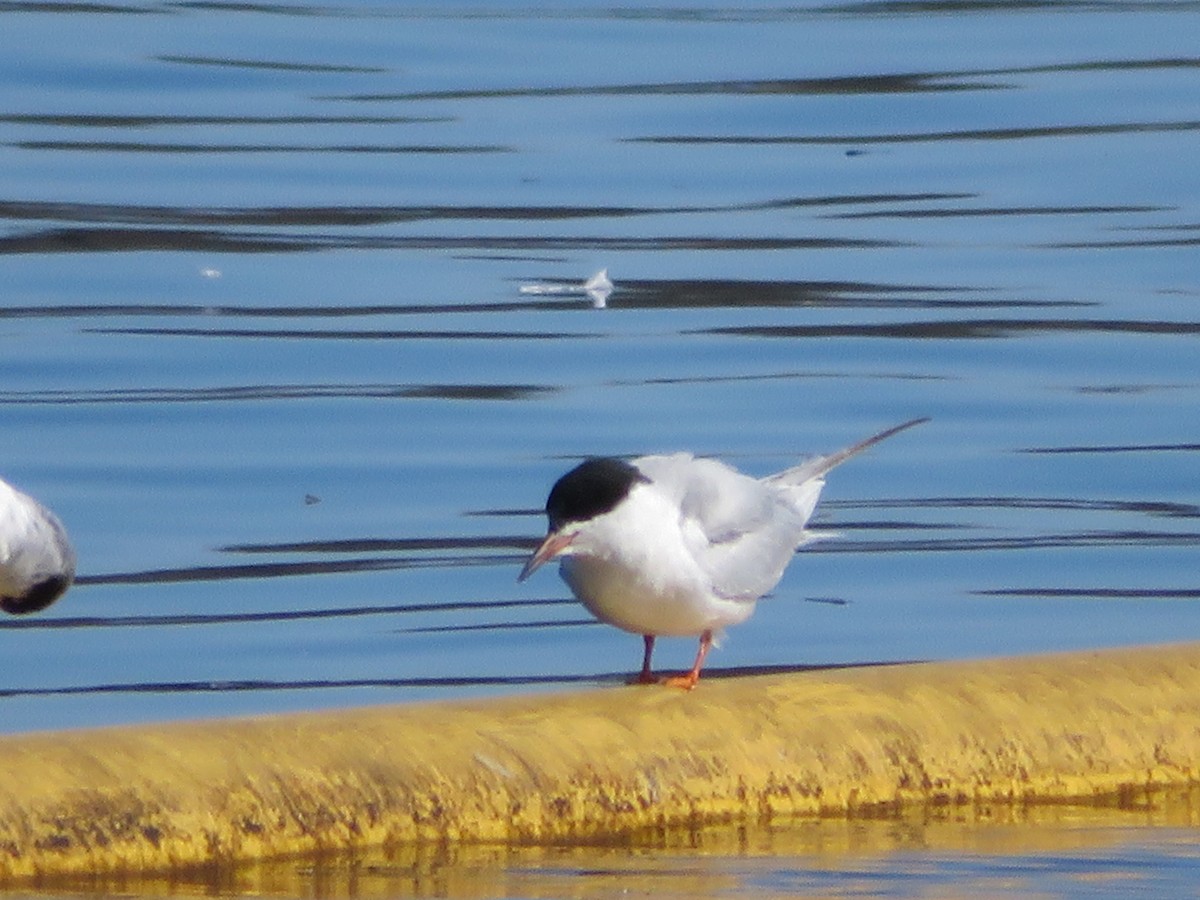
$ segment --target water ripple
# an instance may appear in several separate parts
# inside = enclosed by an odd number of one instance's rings
[[[586,674],[569,673],[542,675],[417,677],[397,678],[297,679],[293,680],[249,679],[132,682],[36,688],[0,688],[0,697],[44,697],[74,695],[168,693],[216,693],[286,691],[307,691],[354,688],[393,688],[502,687],[625,684],[630,682],[630,673],[623,671]],[[829,671],[874,666],[913,664],[916,660],[882,660],[874,662],[825,665],[773,665],[730,667],[707,666],[704,673],[705,680],[795,673]]]
[[[1152,501],[1114,501],[1076,498],[994,497],[941,497],[829,502],[822,507],[836,516],[836,535],[803,548],[803,554],[876,554],[967,553],[1108,547],[1186,547],[1200,543],[1200,532],[1130,527],[1108,527],[1032,533],[979,534],[974,523],[850,517],[843,514],[857,510],[1039,510],[1127,514],[1171,520],[1200,519],[1200,508],[1186,504]],[[187,567],[82,575],[76,580],[78,585],[160,584],[327,575],[396,570],[457,568],[482,566],[517,567],[539,542],[536,536],[504,535],[407,538],[360,538],[229,545],[218,548],[222,553],[265,556],[301,555],[328,558]],[[541,517],[540,509],[475,512],[475,515]],[[887,539],[866,539],[868,533],[894,533]]]
[[[548,607],[575,606],[577,602],[571,599],[527,599],[413,603],[297,610],[232,613],[203,613],[118,616],[68,616],[37,618],[5,618],[0,621],[0,630],[25,630],[99,628],[156,627],[244,624],[355,618],[370,616],[440,613],[456,614],[466,612]],[[95,577],[83,579],[84,584],[102,583]]]
[[[497,250],[526,252],[584,250],[611,252],[807,250],[830,249],[875,249],[904,246],[904,242],[880,239],[827,237],[741,237],[695,236],[616,237],[607,235],[579,236],[549,235],[511,236],[408,235],[399,236],[323,234],[250,233],[222,230],[96,228],[56,228],[0,238],[0,254],[104,253],[109,252],[184,251],[235,253],[307,252],[338,249],[482,251]]]
[[[436,384],[415,385],[393,384],[292,384],[288,385],[248,385],[190,388],[136,388],[69,390],[47,390],[23,392],[0,391],[0,405],[144,404],[155,403],[226,402],[328,398],[427,399],[500,401],[525,400],[563,389],[556,386],[524,384]]]
[[[703,329],[695,333],[761,338],[792,338],[864,337],[923,340],[1014,338],[1030,334],[1057,332],[1095,332],[1189,336],[1200,333],[1200,322],[1190,321],[1073,318],[1069,319],[1022,319],[1004,318],[878,323],[845,323],[826,325],[770,325],[736,326]]]
[[[1072,124],[960,129],[919,132],[858,134],[787,135],[672,135],[642,136],[626,140],[639,143],[749,146],[756,145],[816,145],[942,143],[960,141],[1005,141],[1145,133],[1190,132],[1200,130],[1200,120],[1182,120],[1080,123]]]

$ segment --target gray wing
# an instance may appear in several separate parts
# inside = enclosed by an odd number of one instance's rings
[[[634,464],[680,506],[680,526],[686,544],[697,562],[709,575],[714,593],[729,599],[756,600],[776,585],[799,545],[805,541],[807,514],[790,500],[791,488],[783,489],[740,473],[719,461],[695,458],[688,454],[637,459]]]
[[[714,593],[729,599],[755,600],[776,586],[798,547],[819,535],[805,529],[824,487],[826,473],[841,463],[889,437],[928,420],[921,417],[890,428],[842,450],[808,460],[794,467],[759,481],[713,459],[697,459],[690,454],[644,457],[633,463],[680,506],[680,528],[695,559],[710,576]]]

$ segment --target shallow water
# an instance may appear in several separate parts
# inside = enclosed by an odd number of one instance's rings
[[[164,896],[373,897],[606,897],[610,896],[733,897],[1063,897],[1194,896],[1198,852],[1195,840],[1195,796],[1180,794],[1124,808],[1055,807],[1024,810],[982,808],[949,814],[914,814],[892,819],[814,820],[713,827],[676,833],[652,834],[608,845],[532,847],[458,844],[394,848],[351,857],[338,855],[260,864],[238,869],[154,879],[120,878],[37,888],[34,895],[60,897],[101,894],[142,897]]]
[[[709,658],[714,672],[1018,653],[1200,638],[1197,583],[1200,320],[1197,2],[887,3],[661,7],[388,4],[11,3],[0,4],[0,456],[4,476],[53,506],[68,525],[80,555],[79,584],[46,614],[0,621],[0,730],[11,731],[402,701],[613,682],[637,667],[640,641],[589,621],[551,572],[518,586],[519,563],[545,526],[539,512],[552,480],[581,456],[691,449],[763,474],[920,414],[934,418],[833,473],[817,518],[838,536],[804,550],[772,597]],[[577,284],[605,266],[616,286],[601,308],[579,295],[522,292],[523,285]],[[690,664],[692,642],[662,640],[656,660],[668,668]]]

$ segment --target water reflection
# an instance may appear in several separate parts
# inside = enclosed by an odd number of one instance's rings
[[[126,873],[48,882],[29,891],[34,895],[224,896],[392,898],[418,897],[547,898],[634,895],[705,897],[750,896],[826,897],[857,896],[1116,897],[1139,891],[1158,896],[1188,896],[1192,891],[1197,854],[1194,842],[1196,791],[1149,792],[1124,804],[924,810],[884,818],[810,819],[659,830],[600,845],[523,846],[446,843],[399,846],[356,852],[329,852],[318,856],[140,878]]]
[[[578,283],[569,283],[558,282],[523,284],[519,289],[521,294],[540,296],[582,295],[589,300],[594,309],[606,308],[608,299],[616,288],[608,275],[607,269],[602,269],[585,281]]]

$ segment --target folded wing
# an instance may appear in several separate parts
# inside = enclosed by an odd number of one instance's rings
[[[720,597],[754,601],[773,588],[778,582],[799,545],[805,541],[805,524],[820,490],[820,483],[798,490],[796,486],[777,486],[747,476],[716,460],[696,458],[686,454],[645,458],[634,462],[661,490],[671,495],[680,508],[680,526],[686,546],[702,569],[709,575],[713,591]],[[797,505],[792,498],[796,494],[812,494],[811,502]]]
[[[703,570],[709,574],[714,593],[728,599],[756,600],[776,586],[797,548],[815,536],[806,529],[825,483],[825,475],[834,467],[893,435],[929,420],[921,417],[890,428],[842,450],[809,459],[799,465],[758,481],[719,461],[685,454],[644,457],[633,463],[680,507],[680,527],[687,547]]]

